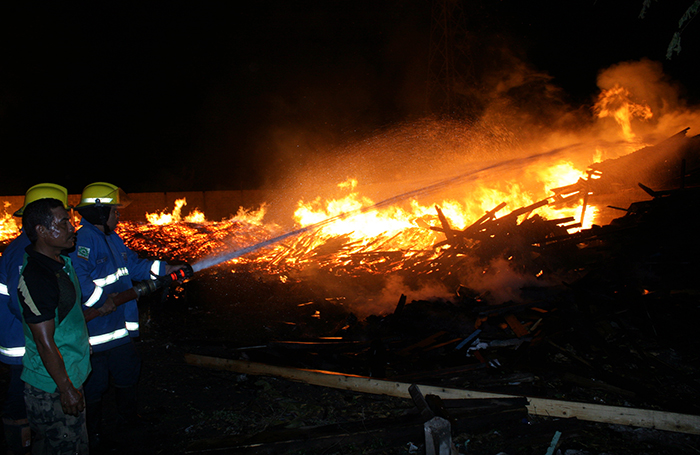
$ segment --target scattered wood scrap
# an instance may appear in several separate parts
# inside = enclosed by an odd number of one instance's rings
[[[700,416],[653,410],[601,405],[590,403],[580,403],[529,397],[525,397],[528,401],[527,409],[531,415],[568,418],[574,417],[583,420],[609,423],[695,434],[700,434]],[[388,395],[407,398],[412,398],[409,389],[412,384],[381,380],[374,378],[339,374],[333,372],[304,370],[259,364],[253,362],[214,358],[186,353],[185,360],[188,364],[228,370],[243,374],[276,376],[305,383],[360,392]],[[478,398],[495,399],[502,398],[515,399],[523,397],[485,392],[437,387],[426,385],[420,385],[420,389],[424,392],[436,395],[444,399],[463,399]]]

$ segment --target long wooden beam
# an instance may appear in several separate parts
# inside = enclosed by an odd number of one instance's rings
[[[664,430],[692,434],[700,434],[700,416],[653,410],[546,399],[533,397],[523,397],[528,399],[528,412],[534,415],[564,418],[577,418],[581,420]],[[226,370],[244,374],[281,377],[290,380],[339,389],[406,398],[411,398],[409,388],[412,384],[374,378],[327,371],[290,368],[245,361],[226,359],[185,353],[185,360],[188,364]],[[418,385],[424,394],[433,394],[445,399],[486,398],[523,398],[516,395],[511,395],[423,385]]]

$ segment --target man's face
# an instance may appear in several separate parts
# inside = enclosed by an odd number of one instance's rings
[[[111,207],[109,216],[107,221],[107,225],[111,231],[115,230],[118,223],[120,214],[116,207]]]
[[[74,226],[71,224],[69,215],[63,207],[56,207],[52,209],[53,218],[50,227],[43,230],[44,232],[43,237],[46,243],[51,246],[63,249],[71,249],[75,244],[76,235]]]

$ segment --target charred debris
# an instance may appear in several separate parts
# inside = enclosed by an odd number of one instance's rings
[[[467,453],[454,442],[501,429],[501,449],[516,454],[530,443],[558,449],[567,439],[575,448],[582,421],[613,423],[696,435],[700,433],[700,392],[697,325],[700,320],[699,277],[700,233],[699,136],[688,138],[685,130],[657,145],[590,167],[589,178],[553,191],[556,202],[611,200],[608,208],[621,214],[608,224],[569,234],[567,229],[583,221],[570,218],[551,220],[529,214],[552,198],[495,218],[499,206],[465,229],[455,229],[436,206],[440,224],[430,228],[444,234],[440,255],[429,263],[416,262],[413,269],[442,275],[456,287],[455,300],[408,301],[406,295],[397,295],[394,312],[358,320],[351,314],[341,316],[323,332],[306,331],[299,339],[271,339],[261,345],[237,347],[228,353],[192,347],[187,363],[231,370],[244,374],[277,376],[330,387],[410,398],[413,405],[404,415],[296,429],[280,429],[257,435],[196,444],[189,451],[234,450],[238,453],[292,453],[296,450],[329,450],[341,443],[361,446],[380,439],[389,447],[406,447],[407,441],[420,442],[413,453]],[[486,273],[494,260],[507,261],[517,272],[543,282],[517,288],[517,299],[499,302],[460,283],[461,269],[479,267]],[[613,205],[620,194],[641,190],[649,197],[625,207]],[[392,270],[391,254],[386,254],[385,268]]]

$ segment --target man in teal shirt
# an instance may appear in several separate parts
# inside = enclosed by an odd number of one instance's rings
[[[85,402],[82,392],[82,385],[90,372],[88,332],[82,312],[80,287],[70,259],[61,253],[75,245],[75,230],[61,201],[54,199],[41,199],[30,204],[24,209],[23,228],[32,243],[26,249],[25,263],[22,270],[18,287],[18,296],[22,309],[26,346],[21,377],[25,384],[25,398],[29,423],[37,437],[34,443],[35,453],[58,454],[88,454],[88,440],[85,422]]]

